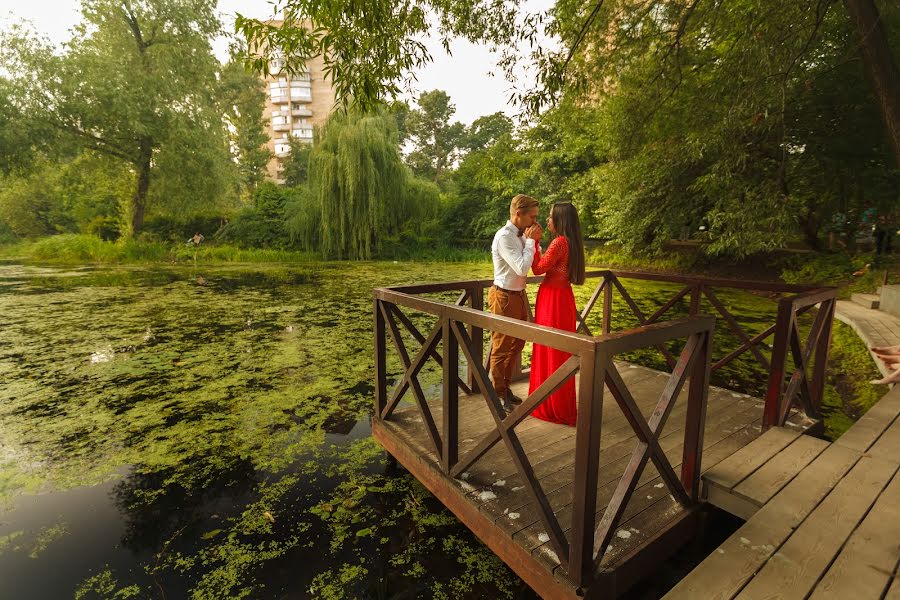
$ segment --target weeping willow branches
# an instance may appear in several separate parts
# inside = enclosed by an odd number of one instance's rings
[[[393,117],[380,113],[364,114],[336,111],[317,133],[318,138],[310,156],[309,192],[306,196],[304,209],[298,212],[292,227],[304,246],[318,249],[328,258],[363,260],[372,258],[379,249],[404,232],[414,231],[427,221],[436,217],[438,209],[438,193],[436,187],[414,179],[402,162]]]

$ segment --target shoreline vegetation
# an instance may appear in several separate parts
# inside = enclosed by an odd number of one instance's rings
[[[586,261],[589,268],[607,267],[619,269],[757,281],[782,281],[786,283],[827,285],[841,287],[841,297],[847,297],[854,292],[875,292],[886,274],[890,281],[900,280],[900,256],[877,257],[873,253],[821,252],[800,253],[785,251],[754,255],[741,260],[707,255],[700,245],[673,245],[655,253],[638,254],[627,250],[617,244],[594,241],[588,245]],[[60,234],[0,244],[0,261],[18,261],[59,265],[115,266],[120,265],[208,265],[244,263],[322,263],[331,261],[314,252],[289,248],[255,247],[208,241],[196,246],[183,242],[123,238],[110,242],[92,234]],[[370,260],[374,261],[454,262],[490,263],[490,240],[479,240],[453,246],[441,243],[395,244]]]

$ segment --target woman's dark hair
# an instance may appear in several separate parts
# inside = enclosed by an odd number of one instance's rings
[[[567,238],[569,249],[568,259],[569,279],[572,284],[582,285],[585,281],[585,266],[584,245],[579,218],[576,208],[570,203],[555,203],[551,208],[550,215],[553,221],[557,235],[561,235]]]

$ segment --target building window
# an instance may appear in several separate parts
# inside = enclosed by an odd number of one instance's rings
[[[272,120],[272,125],[284,125],[288,124],[288,117],[286,116],[273,115]]]
[[[286,143],[275,143],[275,151],[276,155],[281,155],[286,154],[290,152],[290,145]]]

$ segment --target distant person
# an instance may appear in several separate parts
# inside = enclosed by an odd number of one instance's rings
[[[519,194],[512,198],[510,205],[510,217],[506,224],[496,232],[491,246],[494,274],[493,284],[488,293],[488,306],[492,313],[527,321],[528,298],[525,290],[528,273],[535,258],[540,258],[539,242],[543,231],[537,223],[538,201],[530,196]],[[492,345],[490,355],[490,372],[496,392],[506,411],[512,410],[513,405],[523,402],[509,390],[515,357],[522,352],[525,344],[524,340],[497,332],[491,334]]]
[[[892,240],[896,227],[891,214],[884,213],[879,215],[876,220],[873,233],[875,244],[875,250],[877,255],[884,255],[892,253]]]
[[[572,284],[582,285],[585,280],[585,268],[584,245],[577,209],[571,203],[557,203],[552,206],[547,225],[549,230],[556,235],[545,253],[531,267],[536,275],[547,274],[540,285],[537,296],[534,322],[539,325],[575,332],[577,323],[577,311]],[[570,377],[564,385],[546,399],[532,412],[532,416],[550,422],[575,426],[577,417],[575,379]],[[566,352],[534,343],[530,374],[529,395],[533,392],[551,376],[571,355]]]
[[[205,239],[203,235],[198,231],[188,240],[188,245],[199,246],[204,239]]]

